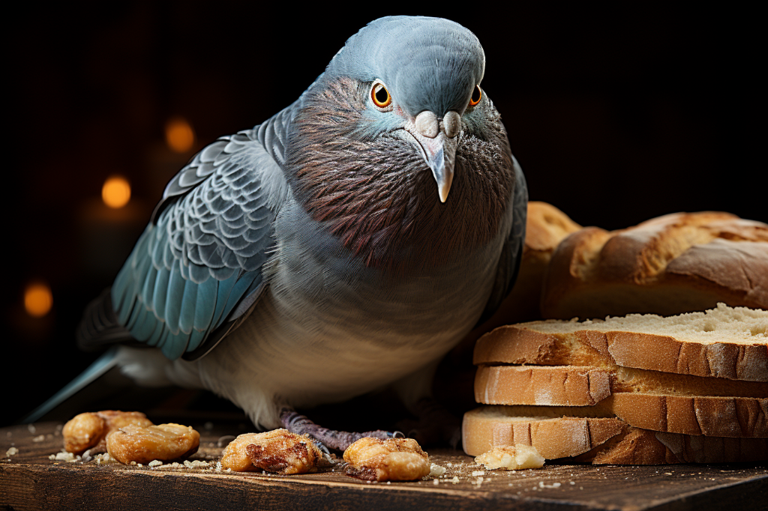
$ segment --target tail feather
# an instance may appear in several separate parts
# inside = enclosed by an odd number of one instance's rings
[[[118,347],[114,346],[108,350],[103,354],[92,364],[88,368],[27,416],[22,419],[21,423],[32,423],[36,422],[86,387],[105,374],[117,365],[117,359]]]
[[[134,340],[129,331],[120,323],[112,305],[111,293],[109,287],[86,307],[83,317],[77,329],[76,336],[78,346],[85,351],[93,351],[102,348],[106,345],[129,342]]]

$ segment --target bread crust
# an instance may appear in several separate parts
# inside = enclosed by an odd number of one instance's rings
[[[567,319],[572,317],[595,318],[632,313],[653,313],[668,315],[711,308],[721,301],[733,306],[768,309],[768,225],[759,222],[741,219],[732,214],[719,212],[677,213],[656,218],[627,229],[611,232],[595,227],[589,227],[565,237],[552,255],[541,295],[541,310],[544,317]]]
[[[557,366],[547,367],[525,366],[483,366],[478,367],[475,382],[475,399],[478,403],[491,404],[580,406],[591,406],[611,396],[611,374],[608,370],[590,367]]]
[[[768,438],[768,398],[755,398],[704,396],[685,396],[633,393],[616,393],[604,402],[604,406],[609,407],[616,416],[633,426],[656,431],[692,435],[751,438]]]
[[[597,465],[611,464],[626,465],[648,465],[694,463],[722,463],[753,462],[768,459],[768,439],[751,439],[696,436],[656,432],[632,427],[628,427],[626,432],[613,438],[609,441],[583,456],[582,460]]]
[[[671,336],[634,332],[579,329],[579,324],[574,324],[570,332],[544,332],[537,330],[538,322],[501,326],[480,338],[475,346],[473,364],[505,363],[510,364],[558,365],[589,365],[597,367],[621,366],[703,377],[711,377],[764,382],[768,381],[768,347],[765,343],[747,344],[725,341],[706,344],[684,341]]]
[[[614,418],[581,417],[541,418],[530,417],[512,421],[507,418],[487,416],[487,407],[467,412],[464,416],[462,430],[464,451],[469,455],[476,456],[488,451],[497,446],[521,444],[533,446],[546,459],[555,459],[576,456],[589,451],[622,432],[626,426],[619,420]]]
[[[633,426],[649,430],[682,434],[727,437],[741,437],[768,438],[768,398],[675,395],[634,392],[614,394],[597,402],[600,412],[619,418]],[[479,403],[502,405],[521,405],[532,404],[530,399],[518,399],[514,389],[506,388],[498,388],[486,395],[488,387],[481,389],[475,388]],[[566,395],[567,391],[558,392],[547,389],[545,401],[550,405],[571,406],[581,406],[577,399],[569,399]],[[554,397],[562,397],[563,401],[555,401]]]
[[[587,366],[556,366],[482,365],[477,368],[474,387],[476,401],[486,404],[543,405],[566,406],[591,406],[617,393],[633,393],[675,395],[698,397],[747,397],[763,399],[768,395],[768,382],[749,382],[733,380],[707,378],[620,367],[602,368]]]
[[[707,436],[698,436],[651,431],[631,426],[617,419],[594,417],[565,416],[561,417],[541,417],[523,415],[537,413],[529,407],[482,407],[466,413],[464,417],[463,430],[464,451],[469,455],[476,456],[495,447],[520,443],[534,446],[545,459],[571,458],[595,464],[647,465],[662,464],[741,462],[761,461],[768,459],[768,438],[731,438]],[[582,409],[576,408],[573,415],[578,414]]]

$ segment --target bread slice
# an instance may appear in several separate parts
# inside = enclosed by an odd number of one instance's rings
[[[541,310],[544,318],[603,318],[608,315],[623,315],[631,313],[651,313],[670,315],[711,308],[721,301],[733,306],[768,309],[768,225],[721,212],[702,212],[698,213],[676,213],[652,219],[631,228],[610,232],[594,227],[588,227],[566,237],[552,254],[541,296]]]
[[[703,312],[694,312],[671,317],[632,314],[625,317],[611,317],[604,320],[570,321],[548,320],[499,327],[479,339],[474,349],[474,364],[506,363],[517,364],[593,366],[608,368],[619,366],[696,376],[768,382],[768,311],[718,304],[716,308]]]
[[[633,426],[649,430],[682,434],[727,437],[768,437],[768,398],[674,394],[635,391],[612,393],[610,380],[612,375],[602,369],[561,367],[533,367],[481,366],[478,370],[475,386],[475,398],[478,403],[497,405],[552,405],[590,408],[593,415],[603,417],[616,417]]]
[[[464,417],[462,430],[464,451],[469,455],[476,456],[499,446],[521,444],[534,446],[546,460],[572,458],[576,461],[586,461],[595,464],[655,464],[741,462],[768,460],[768,438],[731,438],[696,436],[656,432],[633,427],[615,418],[597,416],[593,407],[585,408],[532,407],[518,406],[486,406],[467,412]]]
[[[622,432],[626,425],[620,420],[614,417],[602,416],[597,412],[594,417],[590,416],[591,410],[580,409],[572,416],[567,416],[554,408],[530,407],[510,407],[495,406],[479,408],[466,413],[463,418],[462,433],[463,448],[468,455],[476,456],[488,451],[497,446],[521,444],[533,446],[546,459],[554,459],[576,456],[588,452]]]
[[[681,375],[615,366],[611,368],[601,368],[586,366],[550,366],[482,365],[477,368],[475,383],[475,401],[488,404],[543,405],[572,406],[591,406],[617,393],[635,393],[677,395],[699,397],[704,396],[768,398],[768,382],[752,382]]]

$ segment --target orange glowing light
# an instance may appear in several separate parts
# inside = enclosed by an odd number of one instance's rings
[[[166,144],[174,151],[180,153],[185,153],[191,150],[195,141],[195,134],[190,124],[184,118],[176,117],[171,119],[166,123],[165,130]]]
[[[51,289],[46,283],[38,282],[34,282],[27,286],[24,293],[24,304],[26,312],[33,317],[43,317],[52,309],[53,299]]]
[[[105,182],[102,188],[102,198],[105,204],[111,208],[118,209],[124,207],[129,201],[131,197],[131,187],[127,180],[121,176],[110,176]]]

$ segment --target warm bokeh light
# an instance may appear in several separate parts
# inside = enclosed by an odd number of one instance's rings
[[[184,119],[179,117],[175,117],[166,122],[165,131],[166,142],[173,151],[180,153],[185,153],[191,150],[195,141],[195,134],[190,124]]]
[[[129,201],[131,197],[131,187],[127,180],[121,176],[110,176],[105,182],[102,188],[102,198],[105,204],[110,207],[116,209],[124,207]]]
[[[51,289],[46,283],[40,282],[35,282],[29,284],[26,288],[24,294],[24,306],[28,314],[34,317],[41,317],[46,315],[50,310],[53,303],[53,299]]]

